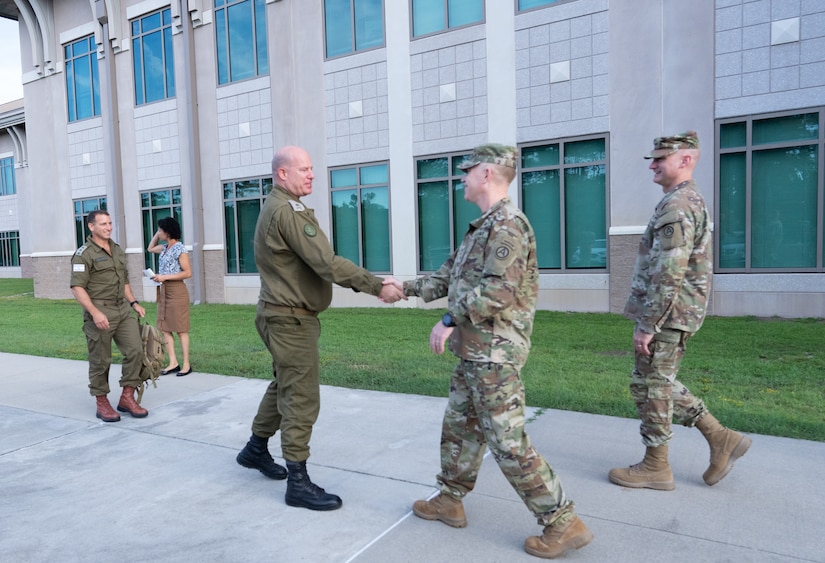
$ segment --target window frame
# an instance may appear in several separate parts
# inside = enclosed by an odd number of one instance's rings
[[[16,175],[13,155],[0,155],[0,197],[5,196],[17,195],[16,182]],[[11,179],[10,184],[6,181],[8,175]]]
[[[96,46],[94,33],[71,41],[63,45],[65,83],[66,87],[67,116],[69,124],[101,116],[101,109],[99,75]],[[90,86],[91,115],[83,117],[78,117],[78,104],[76,72],[77,61],[88,59],[88,66],[90,81]],[[88,50],[80,55],[73,55],[74,47],[84,42],[88,43]]]
[[[20,267],[20,239],[19,230],[14,231],[4,231],[0,232],[0,268]]]
[[[218,87],[257,78],[269,74],[269,57],[268,50],[269,46],[266,16],[267,0],[213,0],[213,24],[215,31],[216,78]],[[231,25],[227,18],[230,8],[242,5],[248,2],[251,15],[251,34],[254,53],[252,75],[233,78],[232,73],[232,66]],[[225,67],[226,79],[222,82],[222,63]],[[263,16],[263,23],[259,22],[259,15]],[[225,53],[220,52],[223,47]]]
[[[175,69],[174,65],[173,28],[171,18],[171,8],[165,7],[132,19],[129,23],[132,49],[132,68],[134,87],[134,99],[135,107],[158,102],[176,97]],[[147,76],[144,55],[144,38],[156,33],[160,34],[162,64],[163,68],[163,97],[147,101]],[[156,15],[160,16],[160,26],[147,32],[143,31],[144,21]],[[138,90],[139,84],[136,78],[138,59],[141,77],[140,84],[141,88],[140,101]],[[140,29],[136,35],[134,31],[136,23]]]
[[[415,4],[416,0],[410,0],[409,5],[410,31],[410,40],[412,41],[428,37],[431,37],[456,30],[484,24],[486,23],[486,4],[484,0],[478,0],[481,8],[481,18],[477,21],[459,25],[451,26],[449,21],[450,5],[451,0],[443,0],[444,4],[444,20],[445,26],[441,29],[417,35],[415,31]]]
[[[528,13],[536,10],[545,9],[551,6],[567,3],[575,1],[576,0],[545,0],[546,3],[531,7],[527,8],[520,8],[520,2],[523,0],[514,0],[515,14],[521,14]]]
[[[559,182],[559,253],[560,267],[554,268],[539,265],[539,271],[543,273],[564,274],[603,274],[610,271],[609,233],[610,221],[610,169],[609,162],[610,148],[609,144],[610,136],[606,133],[594,134],[531,142],[519,145],[519,165],[516,180],[520,207],[529,220],[533,212],[524,206],[525,198],[523,180],[524,174],[546,170],[558,170]],[[588,166],[604,166],[604,232],[605,266],[587,267],[572,267],[568,265],[569,261],[567,254],[567,215],[565,186],[566,182],[565,170],[587,167]],[[595,140],[604,141],[604,159],[582,162],[565,162],[565,146],[569,144]],[[559,145],[559,163],[555,165],[547,165],[525,168],[523,164],[524,149],[548,146]],[[541,244],[537,234],[537,244]]]
[[[825,271],[825,105],[783,111],[715,119],[714,128],[715,137],[714,146],[714,198],[715,204],[713,212],[714,227],[713,246],[714,272],[722,274],[821,273]],[[815,265],[795,267],[783,266],[753,267],[753,175],[754,169],[753,158],[754,152],[793,148],[801,146],[814,146],[817,152],[816,193]],[[726,227],[721,218],[724,211],[722,199],[722,155],[734,154],[744,153],[745,167],[745,191],[743,245],[744,267],[725,267],[721,265],[723,245],[723,234]],[[801,138],[753,144],[753,123],[802,115],[812,113],[818,113],[818,131],[816,139],[805,139]],[[745,144],[722,148],[722,130],[723,126],[738,123],[745,123]]]
[[[157,229],[157,224],[160,219],[171,216],[177,220],[181,227],[182,234],[184,226],[182,212],[182,191],[180,186],[147,190],[139,192],[141,216],[141,224],[143,232],[143,246],[144,268],[152,268],[157,274],[159,255],[148,251],[147,248]],[[158,196],[164,192],[168,192],[168,203],[160,204],[154,204],[154,196]],[[144,203],[148,199],[148,206]],[[152,227],[147,230],[147,226]]]
[[[88,228],[88,222],[87,220],[89,213],[95,210],[103,210],[108,211],[107,206],[107,199],[106,195],[88,198],[82,198],[73,200],[73,213],[75,225],[75,237],[78,248],[84,245],[88,237],[91,233]],[[92,207],[85,207],[86,202]]]
[[[381,4],[381,23],[382,39],[379,45],[362,48],[357,47],[358,43],[356,19],[355,4],[358,0],[348,0],[350,4],[349,16],[350,24],[350,49],[346,52],[333,55],[329,55],[328,36],[328,27],[326,13],[326,2],[329,0],[324,0],[323,7],[323,26],[324,54],[325,60],[332,60],[358,53],[361,53],[386,47],[386,17],[385,0],[379,0]]]
[[[444,260],[440,260],[436,265],[433,261],[434,269],[424,269],[422,255],[425,250],[422,245],[420,197],[420,185],[446,181],[448,194],[448,224],[450,244],[445,259],[454,253],[460,242],[456,229],[456,211],[455,196],[457,182],[463,184],[463,180],[466,175],[465,171],[457,169],[457,165],[462,162],[471,154],[472,150],[466,151],[453,151],[415,157],[413,162],[414,178],[415,217],[416,223],[416,267],[418,274],[432,273],[443,264]],[[419,177],[419,162],[429,160],[441,159],[446,157],[448,161],[447,175],[422,178]],[[480,216],[481,212],[476,207],[477,213],[476,217]]]
[[[241,271],[241,255],[237,201],[259,201],[258,215],[263,206],[265,199],[275,187],[272,175],[262,175],[230,180],[225,180],[221,183],[222,195],[223,219],[224,226],[223,228],[225,255],[224,265],[226,275],[260,275],[253,260],[251,270]],[[259,181],[259,193],[254,196],[237,197],[237,183],[253,181]],[[228,236],[228,227],[226,219],[228,201],[232,201],[234,234],[232,244],[233,248],[230,253],[230,241]],[[231,183],[233,198],[226,198],[227,188]],[[233,255],[237,271],[231,271],[230,264]]]
[[[328,177],[330,189],[330,214],[332,237],[331,245],[338,256],[338,235],[335,225],[335,214],[333,196],[336,192],[356,191],[357,195],[358,261],[348,258],[356,264],[375,274],[391,274],[393,261],[392,244],[392,223],[390,175],[390,162],[386,160],[367,163],[331,167],[328,172]],[[372,269],[365,265],[367,257],[365,253],[364,244],[367,237],[365,231],[363,212],[364,201],[362,195],[362,191],[384,187],[387,191],[387,222],[388,246],[386,259],[388,263],[388,269]],[[363,183],[362,176],[362,169],[384,165],[387,173],[386,182],[378,183]],[[338,171],[354,170],[356,174],[356,185],[333,187],[333,174]]]

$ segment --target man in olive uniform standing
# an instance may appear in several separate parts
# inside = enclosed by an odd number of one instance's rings
[[[538,273],[535,236],[528,219],[508,198],[508,188],[515,177],[519,155],[516,147],[494,144],[477,146],[470,157],[458,166],[464,171],[464,199],[478,206],[483,214],[471,224],[460,246],[434,274],[402,283],[405,295],[422,297],[426,302],[448,296],[448,311],[432,329],[429,341],[432,352],[442,354],[446,343],[459,360],[451,379],[448,403],[443,420],[441,440],[441,472],[437,477],[441,493],[430,500],[415,501],[413,511],[418,517],[461,528],[467,525],[462,500],[475,486],[485,450],[488,446],[504,475],[543,528],[543,535],[527,537],[523,548],[534,557],[553,558],[588,544],[594,536],[575,513],[573,502],[565,496],[560,480],[548,463],[532,445],[525,429],[525,394],[520,372],[528,357],[538,290]]]
[[[335,510],[343,504],[339,496],[327,493],[311,481],[306,471],[306,461],[310,454],[309,441],[320,407],[319,350],[320,323],[317,316],[331,304],[333,283],[374,295],[389,303],[404,298],[403,293],[366,270],[335,254],[312,211],[299,200],[311,193],[314,176],[312,162],[308,153],[302,148],[287,145],[275,154],[272,163],[274,187],[266,199],[259,215],[254,236],[255,262],[262,281],[256,317],[256,329],[272,355],[274,380],[265,393],[253,422],[250,440],[236,458],[241,466],[257,469],[271,479],[288,479],[285,504],[316,510]],[[268,441],[279,429],[281,433],[282,453],[287,465],[286,469],[274,462],[268,450]]]
[[[677,135],[655,138],[653,151],[644,157],[652,160],[649,167],[654,173],[653,182],[661,186],[664,193],[641,239],[630,290],[624,315],[635,322],[633,339],[635,358],[630,387],[641,421],[640,430],[646,451],[642,462],[627,467],[610,469],[610,482],[626,487],[673,491],[675,485],[668,458],[672,421],[701,430],[710,447],[710,465],[702,477],[707,485],[714,485],[729,473],[735,461],[746,453],[751,444],[750,438],[721,425],[700,398],[696,397],[677,378],[687,342],[703,323],[711,287],[712,270],[710,221],[706,205],[692,178],[700,153],[698,137],[694,130]]]
[[[108,399],[109,387],[108,377],[112,356],[111,345],[113,338],[123,357],[121,382],[122,394],[117,409],[138,418],[146,417],[149,413],[134,400],[135,391],[142,385],[141,375],[144,356],[138,321],[130,314],[133,309],[142,318],[145,314],[145,310],[134,297],[128,280],[127,259],[125,253],[118,244],[111,240],[112,222],[107,210],[95,210],[88,215],[88,227],[91,233],[85,244],[76,251],[72,258],[71,290],[75,298],[83,308],[83,331],[87,340],[89,368],[89,388],[97,403],[96,416],[105,422],[116,422],[121,418],[113,409]]]

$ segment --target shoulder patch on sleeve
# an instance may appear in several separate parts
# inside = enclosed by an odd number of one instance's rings
[[[82,245],[84,246],[79,247],[76,252],[75,255],[77,256],[81,256],[83,252],[87,249],[87,245]]]
[[[85,272],[85,264],[81,263],[74,263],[76,264],[72,264],[72,271],[75,272]]]
[[[305,210],[306,209],[304,205],[300,202],[299,201],[289,200],[289,203],[292,207],[295,212],[300,212]]]
[[[314,225],[308,223],[304,225],[303,230],[306,235],[310,237],[315,237],[317,233],[317,230]]]

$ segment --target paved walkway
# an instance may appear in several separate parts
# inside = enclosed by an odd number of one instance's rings
[[[94,403],[87,391],[86,363],[0,353],[0,562],[103,562],[107,561],[196,562],[502,562],[539,561],[523,552],[523,540],[541,531],[489,456],[485,461],[476,490],[464,500],[470,525],[463,530],[415,518],[409,510],[413,501],[433,495],[444,399],[323,387],[321,416],[315,428],[308,468],[313,481],[344,498],[343,509],[322,513],[285,506],[285,484],[236,465],[235,455],[248,438],[251,420],[268,381],[195,373],[186,377],[162,377],[157,389],[148,389],[142,404],[151,411],[147,419],[124,418],[108,425],[95,418]],[[564,561],[625,563],[633,561],[708,562],[825,562],[825,443],[754,435],[752,448],[727,478],[712,488],[700,479],[708,460],[708,448],[698,431],[677,427],[670,457],[678,487],[672,492],[624,489],[607,482],[609,467],[637,462],[643,453],[635,420],[552,410],[534,411],[528,429],[533,442],[557,470],[581,517],[596,535],[590,546],[565,554]],[[112,382],[119,378],[119,366],[112,366]]]

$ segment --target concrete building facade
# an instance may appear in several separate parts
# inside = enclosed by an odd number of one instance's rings
[[[152,263],[144,250],[160,216],[179,217],[195,271],[189,288],[195,302],[255,303],[259,285],[250,246],[256,211],[271,185],[272,152],[287,144],[301,145],[313,156],[316,175],[313,194],[306,197],[338,252],[377,273],[407,279],[435,269],[458,243],[475,210],[465,203],[456,164],[478,143],[499,142],[520,146],[523,164],[509,195],[527,212],[539,239],[540,309],[620,313],[627,294],[639,237],[661,193],[643,159],[655,136],[695,129],[704,151],[695,176],[714,217],[715,273],[711,312],[717,315],[824,316],[825,300],[825,3],[815,0],[447,0],[443,2],[318,0],[0,0],[0,15],[19,20],[26,111],[0,108],[0,155],[13,155],[17,193],[0,196],[0,232],[19,231],[19,266],[0,267],[0,275],[33,276],[37,297],[69,298],[69,258],[82,239],[84,217],[92,208],[104,206],[114,218],[114,238],[129,254],[132,286],[142,300],[154,297],[140,270]],[[336,287],[333,306],[374,306],[375,299]]]

